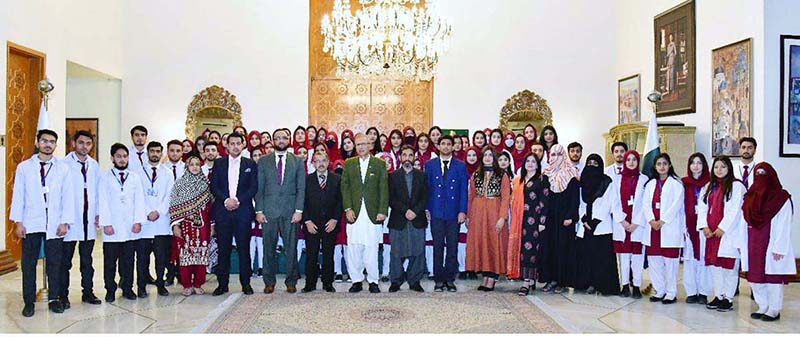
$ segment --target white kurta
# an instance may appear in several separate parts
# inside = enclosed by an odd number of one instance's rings
[[[621,170],[624,169],[622,165],[624,164],[619,164],[614,163],[606,167],[604,171],[605,174],[610,177],[616,182],[618,182],[621,178]]]
[[[98,212],[101,229],[106,226],[111,226],[114,230],[114,235],[106,235],[104,231],[102,236],[103,242],[123,242],[139,239],[139,233],[132,233],[133,223],[143,224],[146,220],[143,189],[140,179],[136,173],[129,170],[123,171],[127,174],[124,183],[120,186],[119,171],[112,169],[102,175],[99,187],[100,199]]]
[[[359,244],[367,246],[373,245],[377,247],[378,244],[382,242],[382,226],[374,224],[369,218],[363,195],[361,201],[361,205],[359,214],[357,214],[356,221],[346,227],[348,244]],[[360,171],[362,183],[365,181],[369,163],[369,159],[365,160],[359,158]]]
[[[86,179],[85,183],[81,170],[82,166],[74,152],[70,152],[62,161],[69,167],[69,177],[72,187],[71,197],[74,199],[73,206],[70,210],[65,210],[65,212],[72,212],[74,221],[64,239],[66,242],[89,240],[94,240],[98,237],[95,222],[98,210],[98,186],[101,175],[100,168],[96,160],[88,156],[86,162]],[[85,232],[83,225],[84,187],[88,196],[87,224]]]

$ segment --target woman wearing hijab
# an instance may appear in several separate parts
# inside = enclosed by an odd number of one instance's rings
[[[539,263],[537,258],[540,244],[540,233],[545,227],[549,201],[549,181],[541,175],[541,166],[537,157],[530,153],[523,158],[525,164],[520,170],[520,175],[512,181],[512,193],[511,218],[509,238],[508,259],[507,264],[508,268],[507,277],[511,279],[523,279],[524,282],[517,295],[525,296],[535,289],[535,285]]]
[[[305,146],[309,149],[313,150],[316,145],[318,142],[318,135],[316,127],[312,125],[310,125],[306,127],[306,142]],[[322,134],[324,139],[326,135],[327,134]],[[313,158],[313,155],[308,156]]]
[[[464,147],[463,142],[463,138],[458,136],[454,136],[456,137],[453,137],[453,157],[462,161],[465,161],[466,152],[465,151],[466,147]]]
[[[649,179],[639,171],[640,157],[638,151],[632,150],[624,154],[624,164],[621,178],[614,180],[619,196],[621,206],[626,218],[621,222],[615,223],[613,227],[614,250],[619,259],[620,281],[622,288],[620,295],[624,297],[632,297],[636,299],[642,298],[641,288],[644,260],[644,252],[642,243],[645,224],[641,216],[644,186]],[[631,279],[633,283],[630,287]]]
[[[488,147],[481,151],[481,165],[471,178],[469,186],[468,211],[470,234],[467,239],[466,270],[481,272],[483,276],[483,281],[477,289],[483,291],[492,291],[500,274],[506,273],[508,235],[509,235],[507,224],[510,204],[510,181],[508,175],[504,174],[498,165],[495,152]]]
[[[342,159],[339,146],[339,140],[337,135],[335,131],[331,131],[327,133],[327,134],[324,142],[320,143],[315,146],[315,152],[318,151],[319,146],[321,145],[325,147],[325,151],[328,155],[330,163],[331,170],[332,170],[334,163],[338,160]]]
[[[409,145],[415,148],[416,149],[417,142],[417,138],[415,129],[410,126],[408,126],[403,129],[403,135],[404,145]]]
[[[684,187],[684,211],[686,222],[686,236],[683,251],[683,285],[687,295],[686,302],[706,305],[708,297],[711,293],[711,274],[705,262],[706,237],[697,231],[698,217],[698,200],[702,197],[701,192],[704,186],[711,180],[709,167],[705,157],[702,153],[698,152],[691,155],[688,160],[687,176],[682,179]]]
[[[515,140],[516,136],[514,132],[512,131],[506,131],[504,135],[504,137],[502,147],[505,150],[511,152],[514,150],[515,146]]]
[[[525,148],[530,150],[531,145],[537,141],[537,131],[535,127],[531,124],[527,124],[523,130],[523,135],[525,139],[526,144]]]
[[[416,146],[417,152],[415,158],[419,160],[422,167],[424,168],[427,161],[438,156],[433,152],[433,146],[430,137],[426,133],[422,133],[418,136]]]
[[[571,287],[574,281],[575,273],[575,253],[574,246],[580,199],[580,188],[578,171],[568,163],[567,151],[560,145],[555,144],[551,149],[549,166],[543,170],[543,174],[548,178],[550,187],[550,211],[548,215],[542,248],[543,268],[539,271],[541,280],[547,283],[542,291],[560,293],[567,287]]]
[[[473,133],[472,142],[473,146],[479,149],[482,149],[485,145],[486,147],[486,134],[482,131],[478,130]]]
[[[294,154],[297,149],[301,146],[307,145],[306,144],[307,137],[306,133],[306,129],[302,126],[297,126],[293,133],[292,139],[290,143],[291,151]]]
[[[643,237],[651,281],[656,294],[650,297],[650,302],[661,302],[665,304],[671,304],[676,302],[679,259],[680,250],[683,246],[683,235],[686,230],[685,226],[684,201],[684,189],[680,179],[676,176],[669,154],[663,153],[656,157],[651,173],[651,178],[645,186],[643,203],[642,207],[645,233]]]
[[[185,161],[189,156],[194,148],[194,142],[188,139],[184,139],[182,143],[182,156],[181,160],[185,162]]]
[[[400,160],[401,149],[403,144],[403,136],[401,130],[395,129],[390,132],[388,141],[384,149],[384,152],[391,154],[394,160],[395,166],[393,169],[399,169],[401,165]]]
[[[489,146],[496,152],[501,152],[504,148],[503,139],[504,141],[504,136],[502,130],[498,129],[494,129],[489,132]]]
[[[252,157],[252,152],[254,148],[261,147],[261,133],[256,130],[251,130],[246,136],[246,141],[245,146],[247,147],[243,150],[242,155],[248,158]],[[262,153],[263,155],[263,150]]]
[[[530,148],[527,144],[525,137],[521,133],[514,138],[514,144],[513,148],[509,150],[513,158],[514,166],[516,170],[521,170],[523,158],[530,152]]]
[[[468,176],[472,176],[475,171],[476,171],[480,165],[479,156],[481,149],[477,147],[473,146],[466,150],[465,158],[465,162],[467,166],[467,170]]]
[[[748,227],[742,257],[742,269],[747,271],[747,279],[750,283],[758,310],[751,314],[751,318],[766,321],[774,321],[779,319],[783,301],[783,285],[788,283],[789,278],[796,273],[795,256],[792,249],[791,234],[793,207],[791,196],[782,186],[776,172],[770,164],[763,162],[756,165],[754,169],[754,181],[744,196],[743,213]]]
[[[199,157],[191,156],[186,163],[186,172],[175,182],[170,197],[170,203],[169,214],[174,238],[172,261],[179,267],[180,281],[184,288],[182,295],[189,296],[194,293],[205,294],[202,286],[205,282],[206,270],[208,263],[208,253],[209,241],[214,232],[211,212],[214,199],[210,191],[210,183],[208,179],[202,172]]]
[[[620,287],[613,241],[613,228],[625,220],[625,214],[622,209],[618,191],[611,178],[605,175],[603,161],[599,154],[593,153],[587,157],[586,164],[581,174],[580,182],[581,200],[579,211],[580,220],[576,227],[577,231],[576,249],[577,253],[577,270],[575,284],[575,289],[586,290],[587,294],[617,295],[620,291]]]
[[[316,144],[326,143],[325,142],[325,141],[329,132],[336,132],[332,130],[330,131],[329,131],[323,127],[320,126],[318,130],[317,129]]]

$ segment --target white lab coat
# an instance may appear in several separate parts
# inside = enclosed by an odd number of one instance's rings
[[[73,215],[70,211],[73,207],[74,200],[71,194],[71,181],[67,179],[69,168],[57,158],[53,157],[45,168],[46,175],[44,188],[41,184],[40,161],[37,154],[32,157],[20,163],[16,169],[9,217],[11,221],[22,223],[28,233],[46,233],[46,239],[56,239],[60,237],[55,234],[59,225],[65,223],[70,225],[74,223]],[[47,192],[47,203],[44,196],[46,186]]]
[[[135,146],[131,145],[127,147],[129,152],[128,163],[128,170],[132,172],[138,172],[136,173],[142,172],[142,167],[147,164],[148,160],[148,156],[146,147],[143,147],[141,157],[141,162],[139,158],[138,151]]]
[[[744,173],[744,164],[740,161],[735,161],[733,164],[734,177],[744,182],[742,178],[742,174]],[[754,161],[747,165],[749,172],[748,181],[748,186],[752,186],[754,177],[755,176],[754,172],[754,168],[759,162]]]
[[[101,174],[100,168],[96,160],[88,156],[86,162],[86,181],[85,186],[81,168],[82,166],[74,152],[70,152],[62,161],[69,167],[69,177],[72,187],[71,197],[74,199],[73,207],[65,212],[71,212],[74,221],[63,241],[69,242],[89,240],[94,240],[98,237],[95,222],[98,210],[98,186]],[[87,190],[88,202],[87,219],[88,221],[85,232],[83,225],[83,213],[84,185]]]
[[[171,169],[172,164],[163,165],[157,166],[156,181],[151,184],[152,172],[152,168],[151,164],[147,163],[143,172],[139,175],[144,193],[144,208],[145,220],[142,224],[141,238],[153,238],[157,235],[172,235],[169,213],[170,200],[170,196],[174,182]],[[147,219],[147,215],[153,211],[159,212],[159,218],[152,222]]]
[[[661,214],[660,219],[665,222],[660,231],[661,235],[661,247],[666,248],[679,248],[683,247],[683,240],[685,231],[684,196],[684,187],[681,181],[673,177],[668,177],[665,182],[663,188],[660,205]],[[643,244],[650,246],[651,228],[648,222],[655,219],[652,206],[651,206],[657,183],[657,179],[651,179],[645,186],[642,203],[643,222],[642,226],[644,230],[642,240]]]
[[[791,240],[791,231],[793,210],[791,199],[786,201],[781,209],[770,222],[770,237],[767,249],[767,255],[765,269],[765,273],[769,275],[794,275],[797,273],[795,260],[795,256]],[[749,271],[747,237],[747,231],[744,231],[745,237],[745,244],[742,251],[741,267],[743,271]],[[778,261],[773,260],[771,253],[782,254],[784,257]]]
[[[99,189],[100,199],[98,213],[101,230],[108,225],[114,228],[114,235],[106,235],[104,231],[102,236],[103,242],[122,242],[140,239],[140,233],[133,233],[132,229],[134,223],[144,224],[146,220],[144,193],[139,175],[129,169],[123,171],[128,175],[121,188],[119,181],[119,170],[111,169],[100,177]]]
[[[616,182],[618,182],[621,178],[621,173],[618,173],[618,167],[623,167],[622,164],[618,166],[615,162],[605,168],[604,173],[610,177]]]
[[[170,178],[172,178],[174,182],[175,181],[182,176],[185,172],[185,163],[182,161],[177,162],[179,163],[174,164],[170,161],[169,161],[162,163],[160,166],[164,167],[169,173]],[[172,170],[173,164],[175,167],[175,177],[173,177]],[[146,162],[145,167],[149,166]]]
[[[743,197],[746,191],[745,185],[738,181],[735,181],[732,186],[732,192],[729,200],[723,197],[725,201],[724,208],[724,214],[719,226],[724,233],[721,239],[717,256],[731,258],[739,258],[741,245],[746,245],[746,229],[747,225],[744,219],[742,209]],[[707,183],[701,190],[696,207],[698,217],[697,222],[696,230],[702,232],[703,228],[708,227],[707,218],[709,210],[709,206],[704,197],[711,183]]]
[[[592,217],[601,221],[595,229],[594,234],[596,236],[608,234],[612,234],[614,227],[621,227],[620,223],[625,219],[625,214],[622,209],[619,196],[619,192],[616,188],[616,184],[612,181],[601,198],[596,199],[593,204]],[[576,225],[576,236],[582,238],[584,237],[585,228],[579,219]],[[587,204],[584,202],[582,197],[580,197],[579,216],[580,220],[586,214]]]
[[[636,229],[631,233],[631,242],[642,242],[645,229],[643,228],[650,225],[643,218],[643,213],[644,187],[649,178],[643,174],[640,174],[637,183],[633,200],[628,200],[624,201],[633,203],[631,222],[632,223],[637,225]],[[614,223],[613,230],[613,240],[623,242],[625,241],[626,233],[621,221]],[[620,202],[620,207],[622,207],[621,192],[621,175],[620,178],[614,181],[614,183],[618,192],[617,198]]]

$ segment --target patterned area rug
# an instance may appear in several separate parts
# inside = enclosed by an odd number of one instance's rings
[[[426,292],[420,295],[404,289],[397,293],[361,294],[340,293],[330,294],[318,291],[308,294],[293,294],[277,293],[270,295],[258,294],[241,297],[215,320],[206,331],[213,333],[554,333],[565,332],[555,321],[533,304],[530,300],[512,293],[486,293],[475,291],[452,293],[440,293]]]

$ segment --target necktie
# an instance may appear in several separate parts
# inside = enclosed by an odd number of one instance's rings
[[[278,155],[279,159],[277,166],[277,177],[279,185],[282,185],[283,181],[283,163],[282,159],[283,155]]]
[[[87,176],[87,170],[85,162],[80,162],[82,167],[81,170],[83,177],[84,186],[83,191],[83,223],[84,237],[84,241],[88,240],[88,199]]]
[[[144,165],[143,164],[142,156],[143,152],[144,151],[139,151],[138,153],[137,151],[138,158],[140,162],[140,164]]]
[[[176,169],[176,165],[174,163],[172,167],[173,178],[176,179],[177,179]],[[155,168],[153,168],[154,170],[155,172]]]
[[[744,166],[744,171],[742,175],[742,180],[747,188],[749,188],[749,166],[747,165]]]
[[[448,171],[449,171],[449,160],[444,160],[443,162],[444,166],[443,173],[443,178],[446,179]]]
[[[320,187],[323,191],[325,189],[326,185],[326,175],[320,175],[319,178],[320,183]]]
[[[157,169],[156,167],[152,167],[152,179],[151,183],[154,183],[156,181],[157,175]],[[173,174],[174,172],[174,165],[173,167]]]
[[[123,186],[124,184],[126,179],[124,171],[119,173],[120,177],[120,182]]]
[[[618,165],[617,170],[617,174],[621,174],[622,172],[622,167],[619,167]]]
[[[45,167],[47,163],[45,162],[40,162],[40,168],[41,186],[44,188],[46,185],[46,178]],[[47,201],[47,193],[43,193],[44,199],[46,203]]]

